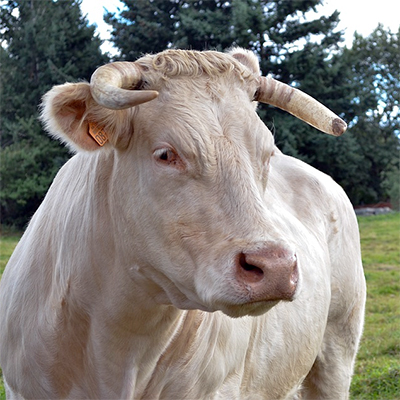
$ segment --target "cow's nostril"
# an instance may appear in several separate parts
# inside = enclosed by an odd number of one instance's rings
[[[262,269],[254,265],[247,263],[245,254],[241,253],[239,256],[239,264],[243,271],[244,270],[247,276],[247,277],[252,276],[254,280],[259,280],[263,278],[264,273]]]
[[[245,289],[250,291],[252,301],[261,300],[268,301],[287,300],[292,301],[296,291],[299,278],[299,274],[296,255],[293,250],[285,246],[273,243],[258,250],[238,253],[236,260],[236,279],[243,285]]]

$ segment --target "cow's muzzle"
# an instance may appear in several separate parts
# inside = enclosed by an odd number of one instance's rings
[[[297,263],[297,258],[295,252],[282,245],[276,244],[265,245],[260,249],[253,251],[244,251],[238,254],[236,258],[236,278],[238,283],[246,292],[249,302],[270,301],[275,301],[284,300],[289,301],[293,300],[296,290],[299,278],[299,273]]]

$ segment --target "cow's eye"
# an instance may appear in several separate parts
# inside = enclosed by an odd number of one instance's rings
[[[171,149],[167,148],[162,148],[164,149],[158,149],[154,151],[154,156],[156,160],[166,162],[173,162],[173,161],[176,156],[176,155]]]
[[[167,149],[163,149],[157,152],[156,156],[159,160],[166,161],[171,160],[172,157],[173,159],[173,154],[171,150]]]
[[[177,153],[171,148],[159,148],[161,149],[156,149],[153,154],[154,157],[156,161],[165,165],[169,165],[175,167],[180,168],[184,165],[181,159]]]

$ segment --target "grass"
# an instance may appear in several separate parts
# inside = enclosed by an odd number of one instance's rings
[[[1,276],[7,263],[10,256],[19,240],[20,236],[21,235],[14,234],[11,236],[2,236],[0,240],[0,276]]]
[[[356,364],[351,390],[351,399],[364,400],[390,400],[400,399],[400,243],[400,213],[385,215],[359,218],[363,262],[368,290],[364,332]]]
[[[356,363],[350,398],[354,400],[400,400],[400,213],[394,213],[380,216],[359,217],[363,261],[368,291],[364,333]],[[7,231],[2,234],[0,241],[0,274],[3,272],[5,265],[20,237],[16,232]],[[5,400],[5,393],[0,373],[0,400]]]

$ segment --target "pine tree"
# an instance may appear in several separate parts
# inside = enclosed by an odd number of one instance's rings
[[[363,188],[363,201],[367,203],[385,200],[389,197],[398,203],[400,174],[399,175],[400,142],[400,26],[397,33],[386,30],[379,24],[376,29],[367,37],[356,34],[351,49],[345,49],[343,56],[344,61],[351,66],[352,74],[351,78],[355,88],[352,104],[353,114],[349,116],[351,123],[351,132],[356,139],[364,159],[364,164],[368,172]],[[397,195],[392,189],[393,184],[397,186]],[[388,186],[388,180],[394,183]]]
[[[44,195],[56,172],[68,157],[67,151],[45,134],[38,120],[38,111],[42,95],[54,85],[68,81],[89,80],[94,68],[108,61],[100,52],[101,39],[94,36],[94,29],[81,14],[79,1],[71,0],[58,1],[46,0],[9,0],[1,5],[0,14],[0,35],[3,45],[0,49],[1,72],[0,79],[1,89],[1,160],[0,164],[1,190],[0,202],[2,222],[20,227],[27,222],[42,200]]]
[[[303,22],[301,16],[321,3],[321,0],[294,1],[280,0],[229,0],[225,1],[215,0],[122,0],[125,6],[119,15],[107,14],[104,19],[113,26],[112,39],[121,52],[121,58],[134,60],[146,52],[154,53],[170,47],[199,50],[209,49],[224,50],[233,46],[241,46],[256,51],[261,58],[263,73],[271,72],[270,64],[275,65],[277,60],[293,51],[292,43],[300,39],[319,34],[327,36],[322,46],[331,45],[340,39],[340,33],[331,33],[338,21],[338,12],[329,17],[322,17],[311,22]]]
[[[147,53],[156,53],[169,47],[174,36],[176,20],[176,15],[183,2],[179,0],[175,1],[165,0],[124,0],[125,6],[120,15],[116,16],[110,13],[105,15],[105,21],[113,26],[112,36],[114,44],[120,49],[121,53],[120,59],[133,61]]]

